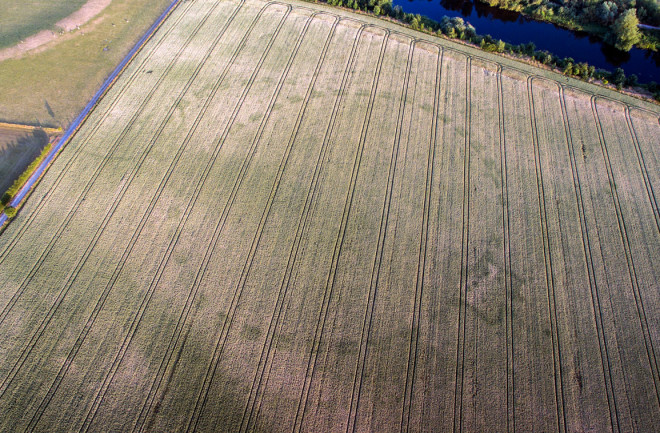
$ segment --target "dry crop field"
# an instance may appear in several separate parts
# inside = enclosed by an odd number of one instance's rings
[[[0,238],[0,429],[4,431],[439,432],[443,431],[554,432],[652,432],[660,427],[659,377],[660,323],[660,220],[656,195],[660,184],[660,109],[510,61],[366,17],[312,4],[253,0],[198,0],[182,2],[123,74],[55,162],[20,213]]]

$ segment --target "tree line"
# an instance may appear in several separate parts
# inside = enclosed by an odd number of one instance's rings
[[[641,32],[638,24],[643,23],[650,26],[660,26],[660,5],[657,0],[478,0],[491,6],[524,13],[538,19],[555,23],[572,29],[583,30],[600,37],[610,44],[623,51],[628,51],[635,45],[639,45],[643,48],[656,50],[660,43],[660,39],[657,31]]]

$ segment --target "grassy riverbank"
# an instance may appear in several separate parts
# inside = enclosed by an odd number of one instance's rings
[[[613,71],[598,69],[584,62],[576,62],[572,57],[560,58],[545,50],[537,50],[533,42],[514,45],[493,38],[489,35],[482,35],[471,25],[459,17],[450,18],[445,16],[439,22],[425,16],[405,12],[400,6],[392,7],[391,0],[329,0],[323,2],[334,6],[345,7],[360,12],[375,15],[385,19],[391,19],[398,23],[416,30],[435,35],[461,41],[480,48],[487,52],[494,52],[545,68],[549,68],[570,77],[577,78],[631,94],[642,99],[660,101],[660,87],[655,82],[640,84],[634,73],[626,77],[625,70],[618,68]]]
[[[475,0],[498,8],[517,12],[537,20],[548,22],[571,30],[582,31],[597,37],[610,44],[616,46],[623,51],[627,51],[634,45],[640,48],[656,51],[660,45],[660,34],[653,30],[641,30],[636,26],[640,22],[654,26],[660,25],[660,7],[657,0],[641,0],[632,2],[620,0],[586,0],[560,3],[549,0],[543,0],[532,2],[517,0]],[[635,18],[628,28],[621,24],[622,17],[631,11]],[[630,37],[634,37],[634,42],[629,45],[625,40]]]

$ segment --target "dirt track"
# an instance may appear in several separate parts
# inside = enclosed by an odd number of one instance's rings
[[[54,25],[66,33],[73,31],[86,23],[101,12],[110,4],[112,0],[90,0],[78,10]],[[50,30],[44,30],[27,38],[14,46],[0,50],[0,61],[19,57],[26,53],[34,50],[58,39],[61,35],[57,32]]]

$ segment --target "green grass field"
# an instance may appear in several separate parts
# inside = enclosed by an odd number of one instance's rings
[[[58,157],[0,241],[0,430],[22,431],[433,432],[451,431],[652,432],[660,426],[660,380],[656,350],[660,342],[660,223],[656,192],[660,182],[659,111],[656,106],[361,15],[296,1],[265,3],[259,0],[201,0],[182,2],[120,78]]]
[[[19,43],[22,39],[35,34],[42,30],[52,30],[57,22],[79,9],[87,0],[23,0],[19,1],[13,0],[0,0],[0,9],[2,13],[0,16],[0,48],[8,47]]]
[[[113,0],[111,4],[96,17],[76,31],[62,35],[56,41],[18,58],[0,61],[0,121],[56,127],[67,127],[99,88],[104,80],[169,4],[172,0]],[[0,17],[0,22],[15,23],[23,16],[32,16],[36,23],[26,29],[36,32],[42,28],[48,28],[58,20],[32,12],[40,10],[58,10],[57,5],[62,6],[61,11],[68,11],[67,15],[79,8],[81,1],[32,1],[0,0],[3,13]],[[5,27],[0,24],[0,35],[5,34]],[[5,16],[5,10],[12,11]],[[72,8],[75,3],[78,7]]]

